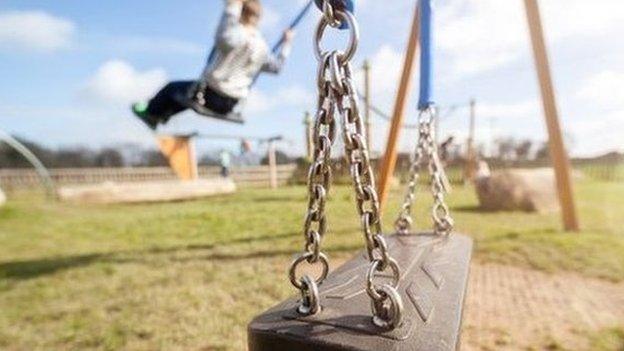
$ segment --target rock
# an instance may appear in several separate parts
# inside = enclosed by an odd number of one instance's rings
[[[58,196],[61,201],[80,203],[111,204],[116,203],[139,203],[164,202],[190,200],[217,195],[234,193],[236,189],[235,183],[230,178],[216,178],[190,181],[163,181],[132,183],[120,183],[108,182],[92,185],[66,186],[58,189]]]
[[[557,211],[559,207],[554,174],[553,170],[549,168],[539,168],[537,169],[512,169],[496,171],[492,172],[490,176],[480,176],[475,179],[475,186],[481,208],[485,210],[492,211],[508,210],[509,211],[546,212]]]

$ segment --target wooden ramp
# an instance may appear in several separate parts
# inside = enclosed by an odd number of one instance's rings
[[[122,183],[108,182],[92,185],[65,186],[58,189],[58,198],[62,201],[77,203],[106,204],[168,202],[189,200],[224,194],[230,194],[236,192],[236,186],[233,180],[225,178],[216,178],[187,181],[176,180],[133,183]]]

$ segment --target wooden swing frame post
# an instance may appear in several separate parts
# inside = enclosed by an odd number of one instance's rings
[[[537,0],[524,0],[535,62],[542,97],[542,101],[549,138],[549,148],[554,168],[560,205],[562,213],[563,226],[566,231],[579,231],[578,217],[574,198],[570,162],[564,144],[559,119],[554,90],[539,8]],[[411,83],[413,65],[419,39],[419,23],[418,5],[416,11],[407,48],[403,71],[396,100],[395,107],[384,158],[380,171],[379,191],[380,205],[383,210],[387,201],[392,176],[396,166],[398,140],[406,106],[408,93]]]
[[[542,99],[544,114],[549,137],[549,149],[555,174],[557,188],[562,215],[563,226],[566,231],[579,231],[579,224],[573,191],[570,162],[565,148],[559,119],[555,93],[550,68],[539,7],[537,0],[524,0],[535,62]]]
[[[396,97],[391,125],[385,151],[380,170],[378,188],[381,212],[385,208],[388,198],[391,183],[397,160],[397,155],[398,141],[403,124],[405,111],[407,106],[407,99],[412,82],[414,63],[417,52],[419,40],[419,7],[417,2],[414,13],[410,35],[407,46],[404,64],[398,91]]]

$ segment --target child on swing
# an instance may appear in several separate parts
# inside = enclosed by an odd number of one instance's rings
[[[284,31],[284,42],[278,55],[272,54],[258,27],[262,13],[262,6],[259,0],[226,0],[225,10],[218,27],[215,39],[215,51],[203,73],[201,83],[205,105],[210,110],[221,115],[225,115],[231,112],[240,100],[248,96],[251,86],[259,72],[278,74],[291,50],[291,45],[294,34],[292,30]],[[152,129],[156,129],[159,124],[166,124],[172,116],[188,109],[175,97],[184,96],[199,84],[195,81],[173,81],[160,90],[150,101],[132,104],[132,112]]]

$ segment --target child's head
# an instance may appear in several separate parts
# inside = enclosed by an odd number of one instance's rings
[[[244,1],[242,13],[241,18],[241,23],[245,25],[258,26],[262,13],[262,6],[259,0],[247,0]]]

